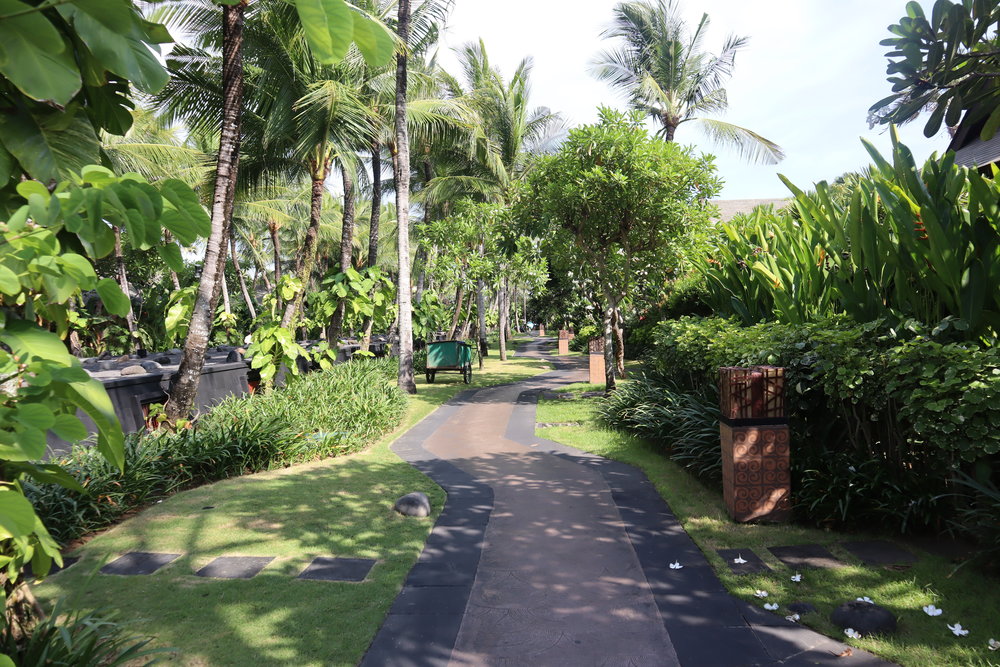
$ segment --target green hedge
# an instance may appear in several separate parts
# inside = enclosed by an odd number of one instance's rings
[[[124,473],[112,467],[89,445],[77,445],[61,463],[89,492],[82,495],[53,484],[45,485],[28,484],[26,492],[49,531],[61,544],[113,523],[124,514],[184,488],[303,461],[355,452],[398,425],[406,411],[407,399],[397,386],[395,359],[358,360],[294,378],[287,387],[264,394],[227,399],[197,421],[193,427],[175,432],[132,433],[126,437]]]
[[[914,324],[898,330],[879,322],[859,325],[840,317],[802,325],[767,323],[746,327],[726,319],[690,317],[661,323],[656,331],[653,362],[656,372],[684,390],[704,394],[716,385],[719,366],[771,364],[787,368],[786,386],[793,436],[793,490],[799,515],[819,524],[876,523],[901,530],[948,527],[962,511],[966,496],[953,480],[962,471],[987,484],[997,471],[1000,447],[1000,351],[949,340],[950,331],[945,325],[932,331]]]

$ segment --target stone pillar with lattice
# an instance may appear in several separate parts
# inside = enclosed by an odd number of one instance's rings
[[[790,440],[785,405],[783,368],[764,366],[747,368],[720,368],[720,400],[722,415],[720,427],[722,453],[723,493],[728,512],[735,521],[786,521],[790,516]]]
[[[605,371],[606,369],[604,355],[604,339],[600,336],[589,341],[589,382],[592,384],[603,384],[606,382]]]

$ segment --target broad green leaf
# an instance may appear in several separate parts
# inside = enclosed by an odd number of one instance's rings
[[[175,272],[179,272],[184,269],[184,265],[180,249],[176,244],[171,243],[169,244],[157,246],[157,252],[166,265]]]
[[[36,357],[66,366],[72,365],[77,361],[70,355],[65,346],[58,336],[28,321],[15,319],[7,322],[5,327],[0,332],[0,342],[7,344],[18,357]]]
[[[77,492],[87,494],[86,489],[71,475],[59,466],[54,464],[37,464],[25,462],[20,462],[7,465],[8,471],[15,474],[22,473],[44,483],[54,483]]]
[[[94,422],[98,428],[97,446],[99,451],[107,460],[120,469],[124,467],[123,435],[122,428],[113,408],[111,401],[102,384],[96,380],[88,378],[88,380],[65,385],[65,394],[74,404],[85,412]]]
[[[97,186],[103,186],[115,182],[117,179],[114,173],[108,168],[98,165],[87,165],[81,171],[81,176],[84,182]]]
[[[43,184],[35,180],[26,180],[21,182],[16,186],[16,190],[25,200],[29,200],[31,195],[35,194],[47,199],[50,197],[50,192]]]
[[[50,429],[60,438],[68,442],[76,442],[87,437],[88,431],[79,418],[74,415],[64,414],[59,414],[54,417],[54,422]]]
[[[0,667],[16,667],[15,663],[10,657],[6,655],[0,654]]]
[[[368,64],[373,67],[379,67],[389,62],[395,52],[395,40],[391,31],[380,22],[359,12],[353,12],[354,24],[353,38],[363,56]]]
[[[68,276],[75,280],[84,289],[90,289],[97,276],[91,263],[84,257],[75,253],[66,253],[59,256],[62,271]]]
[[[110,278],[104,278],[97,283],[96,290],[108,311],[112,313],[123,317],[127,315],[130,309],[130,303],[129,299],[123,292],[117,282]]]
[[[24,537],[32,533],[35,522],[35,514],[31,504],[22,494],[7,487],[0,487],[0,539]]]
[[[17,275],[8,267],[0,265],[0,291],[10,296],[14,296],[20,293],[21,289],[21,285]]]
[[[56,180],[68,172],[78,172],[85,166],[99,159],[99,143],[93,129],[83,112],[69,117],[67,112],[53,112],[48,114],[31,115],[27,113],[7,114],[0,115],[0,142],[17,160],[30,177],[45,182]]]
[[[12,18],[0,20],[0,71],[27,96],[37,100],[50,100],[60,105],[66,105],[80,89],[82,81],[71,50],[67,46],[63,38],[42,12],[31,12],[32,6],[17,0],[0,0],[0,15],[21,14]]]
[[[27,426],[30,426],[44,431],[52,427],[55,422],[55,417],[50,409],[46,406],[40,403],[22,403],[16,405],[14,416],[15,420]]]
[[[159,184],[160,194],[169,203],[170,207],[164,210],[160,221],[163,226],[170,230],[182,245],[190,245],[199,238],[208,237],[211,232],[211,219],[201,204],[197,194],[185,182],[175,179],[168,179]]]
[[[321,63],[334,64],[340,61],[347,52],[354,37],[354,24],[353,13],[344,0],[295,0],[295,5],[309,45],[314,57]]]

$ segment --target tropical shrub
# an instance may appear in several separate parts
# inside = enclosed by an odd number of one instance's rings
[[[589,324],[583,326],[577,331],[575,336],[569,343],[569,349],[580,352],[586,352],[589,348],[589,342],[593,339],[599,337],[601,333],[597,326]]]
[[[288,465],[292,463],[354,452],[399,424],[406,407],[406,398],[396,385],[393,360],[358,360],[294,379],[284,388],[261,395],[228,398],[188,429],[129,434],[125,440],[123,470],[111,465],[90,446],[77,446],[59,463],[87,493],[50,485],[26,483],[26,493],[57,541],[62,543],[111,524],[125,514],[185,488],[222,479]]]
[[[952,494],[954,476],[965,468],[989,471],[1000,455],[1000,418],[993,407],[1000,398],[1000,351],[955,339],[964,333],[942,325],[932,330],[912,322],[900,329],[881,321],[859,325],[842,316],[813,323],[796,324],[764,323],[748,327],[720,318],[686,318],[659,324],[653,365],[660,376],[668,376],[687,392],[706,392],[716,385],[719,366],[769,364],[786,367],[786,392],[795,445],[792,459],[795,500],[803,515],[823,525],[875,520],[902,530],[924,527],[944,528],[962,507]]]
[[[921,169],[893,131],[893,162],[886,161],[870,144],[865,144],[874,162],[867,175],[853,179],[850,199],[843,205],[824,182],[809,194],[784,181],[795,195],[795,212],[782,214],[759,210],[749,217],[721,227],[722,233],[707,257],[695,258],[696,265],[708,280],[709,300],[717,313],[734,313],[747,324],[772,319],[787,323],[809,322],[836,313],[845,313],[858,323],[882,319],[897,325],[912,319],[929,324],[951,318],[967,340],[994,340],[1000,325],[1000,184],[974,170],[956,166],[953,155],[929,159]]]

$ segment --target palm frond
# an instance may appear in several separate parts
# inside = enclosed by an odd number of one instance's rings
[[[697,121],[706,135],[714,142],[720,145],[735,147],[739,155],[750,162],[762,164],[776,164],[786,156],[780,146],[758,134],[746,128],[715,119],[692,119]]]

